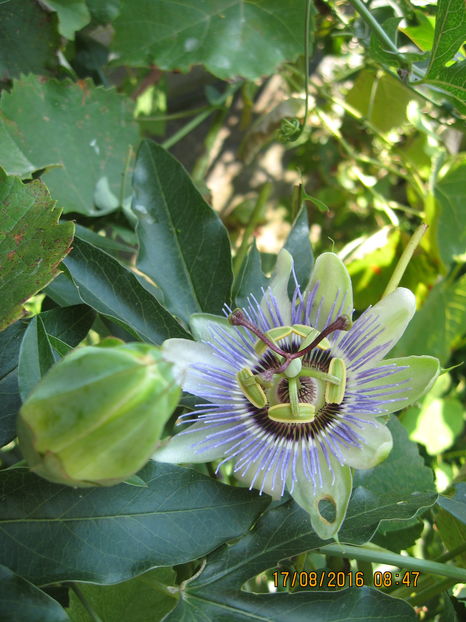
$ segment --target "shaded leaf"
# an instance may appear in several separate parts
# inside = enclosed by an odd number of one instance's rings
[[[400,553],[401,550],[405,550],[412,546],[421,535],[424,528],[423,522],[417,518],[400,521],[382,521],[372,541],[373,543],[397,553]]]
[[[216,214],[202,198],[182,165],[160,146],[153,142],[145,141],[141,146],[137,156],[133,180],[134,192],[133,212],[138,216],[137,233],[139,240],[138,268],[152,279],[162,290],[165,304],[173,313],[188,323],[191,313],[207,312],[220,314],[224,303],[229,300],[232,277],[231,270],[231,253],[226,229]]]
[[[76,238],[73,244],[73,250],[66,259],[65,263],[83,301],[98,312],[122,324],[124,328],[141,340],[158,344],[170,337],[188,337],[188,335],[176,321],[139,282],[135,274],[103,251],[82,240]]]
[[[56,51],[60,45],[54,17],[41,9],[38,3],[33,0],[9,0],[0,4],[0,81],[17,77],[22,73],[35,73],[46,74],[57,65]]]
[[[86,4],[85,0],[43,0],[45,5],[57,12],[59,23],[58,29],[60,34],[69,39],[73,39],[75,32],[88,24],[91,18],[89,11]]]
[[[0,162],[7,172],[24,177],[36,170],[47,169],[43,177],[52,195],[66,212],[77,212],[89,215],[101,215],[116,209],[120,203],[120,188],[129,148],[137,141],[138,134],[136,125],[132,119],[132,104],[113,90],[94,86],[90,80],[73,83],[69,81],[42,80],[32,75],[16,80],[10,93],[4,92],[0,104]],[[11,154],[12,143],[15,149]]]
[[[371,34],[369,49],[370,57],[383,64],[394,65],[399,65],[399,60],[395,54],[389,49],[387,44],[381,42],[381,41],[373,30]],[[399,23],[403,19],[399,17],[390,17],[385,19],[381,25],[386,34],[397,47],[397,36]]]
[[[301,289],[305,288],[309,280],[314,261],[310,239],[309,225],[306,205],[302,205],[293,223],[292,228],[285,243],[284,248],[289,251],[294,260],[294,268],[296,277]],[[289,288],[289,293],[292,294],[295,288],[294,279],[290,279]]]
[[[0,333],[0,447],[13,440],[16,435],[16,419],[17,413],[21,405],[21,399],[19,393],[17,367],[20,348],[23,336],[28,324],[23,321],[19,321],[10,326],[5,330]]]
[[[303,50],[302,31],[306,4],[304,0],[296,0],[292,3],[284,3],[280,0],[205,0],[201,3],[197,0],[186,0],[183,5],[183,18],[180,22],[180,6],[168,0],[158,0],[148,3],[143,0],[134,0],[130,3],[123,3],[120,14],[114,23],[115,31],[114,47],[121,63],[133,66],[145,66],[152,63],[165,70],[179,69],[186,72],[192,64],[204,64],[208,71],[221,78],[230,78],[238,75],[252,80],[262,75],[273,73],[278,64],[286,60],[294,60]]]
[[[18,377],[20,396],[23,401],[25,400],[33,388],[47,371],[54,364],[55,360],[53,349],[45,329],[40,315],[33,318],[29,324],[22,341],[19,357],[18,370]]]
[[[423,82],[445,92],[453,100],[459,111],[466,114],[466,60],[456,62],[451,66],[443,68],[439,76],[426,78]]]
[[[1,219],[0,242],[0,297],[2,301],[2,308],[0,312],[0,330],[20,317],[23,313],[22,303],[49,283],[58,273],[57,266],[67,253],[73,237],[74,226],[72,222],[57,224],[61,210],[57,208],[44,184],[37,180],[25,185],[19,179],[6,176],[0,169],[0,213]]]
[[[247,622],[253,619],[271,622],[307,622],[314,620],[321,622],[332,622],[343,618],[348,622],[359,622],[364,619],[373,622],[384,622],[391,619],[401,622],[415,622],[417,617],[413,609],[404,601],[396,599],[377,590],[367,587],[351,588],[339,591],[314,593],[310,592],[267,594],[254,595],[243,592],[216,592],[213,585],[210,590],[187,590],[185,597],[171,613],[165,618],[164,622],[193,622],[201,619],[206,622]]]
[[[69,622],[70,619],[62,607],[51,597],[21,577],[16,575],[4,566],[0,566],[0,620],[11,622]]]
[[[462,482],[455,485],[455,495],[451,497],[440,495],[438,501],[439,510],[436,512],[435,519],[440,536],[447,549],[451,551],[463,545],[466,539],[466,483]],[[459,563],[464,566],[466,563],[466,554],[464,551],[456,557]]]
[[[123,485],[105,488],[89,488],[77,490],[52,484],[24,470],[4,471],[0,473],[0,497],[9,500],[0,506],[0,524],[3,536],[0,545],[1,559],[22,576],[40,584],[66,580],[77,580],[104,583],[113,583],[133,577],[154,566],[164,566],[184,563],[206,554],[228,540],[244,533],[268,501],[244,489],[228,487],[195,471],[172,465],[149,462],[139,475],[147,484],[147,488]]]
[[[177,599],[176,594],[168,593],[167,586],[175,586],[176,578],[174,570],[170,568],[160,568],[150,571],[126,582],[108,586],[80,584],[79,589],[93,609],[105,622],[121,622],[125,619],[129,622],[158,622],[176,605]],[[94,622],[90,617],[73,591],[70,592],[70,606],[68,613],[74,622]]]
[[[442,365],[446,365],[455,344],[461,338],[465,331],[466,321],[466,275],[464,275],[454,283],[444,280],[437,284],[430,292],[423,306],[415,315],[411,321],[401,339],[391,352],[391,356],[418,355],[431,355],[439,358]]]
[[[254,240],[244,261],[238,274],[235,279],[233,286],[233,296],[236,306],[243,307],[248,304],[247,298],[252,293],[259,301],[262,296],[262,288],[267,287],[268,279],[264,274],[262,270],[261,257]]]

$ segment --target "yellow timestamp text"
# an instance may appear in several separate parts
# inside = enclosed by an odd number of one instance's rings
[[[352,571],[284,571],[273,571],[273,580],[275,588],[292,588],[299,587],[304,588],[308,587],[313,588],[337,588],[371,586],[379,588],[387,588],[399,585],[416,588],[420,573],[419,571],[402,571],[398,572],[384,571],[375,571],[370,578],[362,571],[350,572]]]

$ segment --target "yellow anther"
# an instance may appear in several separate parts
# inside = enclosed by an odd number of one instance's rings
[[[250,369],[244,368],[236,374],[238,384],[243,394],[248,400],[251,403],[258,408],[263,408],[267,403],[267,399],[264,391],[257,378]]]
[[[273,421],[285,423],[306,423],[314,421],[316,410],[312,404],[306,403],[298,403],[297,410],[294,414],[291,403],[283,403],[272,406],[268,410],[268,417]]]
[[[340,380],[338,384],[327,382],[325,388],[325,401],[328,403],[332,403],[341,404],[344,398],[346,387],[346,366],[344,360],[340,358],[333,358],[330,363],[328,373],[332,376],[336,377]]]

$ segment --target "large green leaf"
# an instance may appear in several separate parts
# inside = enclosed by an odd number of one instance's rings
[[[15,82],[10,93],[4,92],[0,104],[0,164],[10,173],[25,177],[33,171],[45,168],[44,179],[52,195],[67,212],[78,212],[89,215],[101,215],[116,209],[125,197],[121,196],[121,185],[129,148],[136,143],[138,135],[136,125],[132,119],[132,104],[113,90],[94,86],[90,80],[73,83],[69,81],[42,80],[30,74]]]
[[[54,17],[40,8],[39,4],[33,0],[7,0],[0,3],[0,81],[17,77],[22,73],[34,72],[42,74],[47,73],[57,65],[56,52],[59,46],[59,39],[56,27],[56,21]]]
[[[167,619],[173,621],[194,619],[239,621],[250,619],[254,616],[258,619],[298,622],[302,620],[337,620],[333,607],[345,609],[345,619],[387,620],[399,614],[401,620],[415,621],[414,613],[407,604],[364,588],[335,593],[311,593],[264,595],[251,595],[239,590],[244,582],[268,568],[277,568],[279,561],[322,546],[324,542],[313,532],[307,513],[291,501],[269,509],[259,520],[254,529],[234,544],[221,548],[209,555],[205,569],[201,574],[187,585],[183,599]],[[370,540],[380,521],[413,517],[421,508],[432,505],[437,498],[431,470],[425,467],[415,445],[409,441],[405,431],[396,419],[392,418],[390,428],[394,437],[394,448],[386,461],[373,469],[355,472],[354,488],[343,527],[339,534],[340,541],[359,544]]]
[[[16,575],[4,566],[0,566],[0,620],[3,622],[70,622],[70,619],[64,610],[55,600],[33,585],[21,577]]]
[[[447,265],[454,260],[466,259],[466,203],[465,199],[466,177],[466,160],[463,160],[456,166],[449,170],[447,174],[436,183],[434,191],[438,206],[436,228],[438,246],[441,258]]]
[[[23,336],[27,326],[26,321],[19,321],[10,326],[5,330],[0,333],[0,447],[11,441],[16,435],[16,416],[21,404],[21,399],[19,394],[17,366],[20,348]]]
[[[106,622],[158,622],[177,604],[177,593],[168,591],[167,587],[175,585],[176,577],[173,568],[157,568],[126,582],[106,586],[98,585],[80,584],[79,589],[96,614],[100,616]],[[95,622],[91,618],[74,592],[71,592],[69,614],[73,622]]]
[[[0,472],[0,497],[4,500],[0,506],[1,558],[11,569],[33,582],[41,584],[65,580],[78,580],[102,583],[113,583],[133,577],[154,566],[165,566],[183,563],[203,556],[228,540],[244,533],[269,500],[243,489],[228,487],[195,471],[172,465],[150,462],[139,474],[148,487],[132,486],[125,484],[107,488],[74,489],[64,486],[58,486],[20,469]]]
[[[446,365],[450,357],[452,349],[461,338],[465,331],[466,323],[466,274],[457,281],[452,283],[446,280],[441,280],[430,292],[423,306],[414,316],[402,337],[391,353],[392,356],[421,355],[425,354],[438,357],[442,365]]]
[[[350,588],[346,590],[314,593],[310,592],[267,594],[255,595],[240,591],[234,593],[219,590],[215,583],[207,588],[197,590],[189,586],[176,608],[165,618],[163,622],[194,622],[198,620],[205,622],[249,622],[253,620],[261,620],[265,622],[333,622],[343,619],[347,622],[360,622],[364,620],[372,622],[385,622],[390,619],[399,622],[416,622],[417,617],[413,609],[404,601],[393,598],[377,590],[367,587]]]
[[[144,141],[137,155],[133,181],[135,195],[132,209],[138,217],[137,233],[139,240],[138,268],[152,279],[162,290],[166,306],[176,315],[188,323],[191,313],[201,312],[221,313],[223,304],[229,300],[232,277],[231,272],[231,253],[226,230],[222,223],[194,186],[183,166],[161,147],[154,142]]]
[[[61,210],[55,207],[55,201],[52,200],[46,187],[38,180],[24,185],[18,178],[6,176],[0,169],[0,298],[2,302],[0,313],[0,330],[19,318],[23,313],[22,304],[31,296],[47,285],[58,273],[57,265],[68,252],[74,234],[74,224],[70,222],[58,224],[58,220]]]
[[[295,59],[303,50],[303,28],[306,0],[295,0],[291,3],[280,0],[187,0],[181,5],[171,0],[134,0],[122,4],[120,14],[114,23],[115,30],[114,49],[123,64],[135,66],[145,66],[153,63],[162,69],[187,71],[192,64],[204,64],[210,72],[222,78],[229,78],[239,75],[249,79],[272,73],[281,62]]]
[[[116,321],[141,340],[158,344],[170,337],[188,337],[188,335],[176,321],[140,283],[135,274],[103,251],[82,240],[76,238],[73,244],[73,250],[66,259],[65,263],[83,301],[98,312]]]
[[[73,39],[75,32],[88,24],[91,18],[88,8],[86,4],[85,0],[44,0],[44,3],[53,10],[57,12],[59,21],[59,33],[68,39]]]

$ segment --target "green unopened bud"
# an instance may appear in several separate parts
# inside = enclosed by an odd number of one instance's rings
[[[21,450],[32,470],[50,481],[79,487],[112,485],[124,481],[141,468],[150,457],[161,435],[164,425],[177,405],[181,391],[172,375],[172,365],[164,360],[159,349],[153,346],[137,343],[125,344],[106,341],[105,347],[85,347],[75,350],[54,366],[41,380],[21,408],[18,425],[18,434]]]

